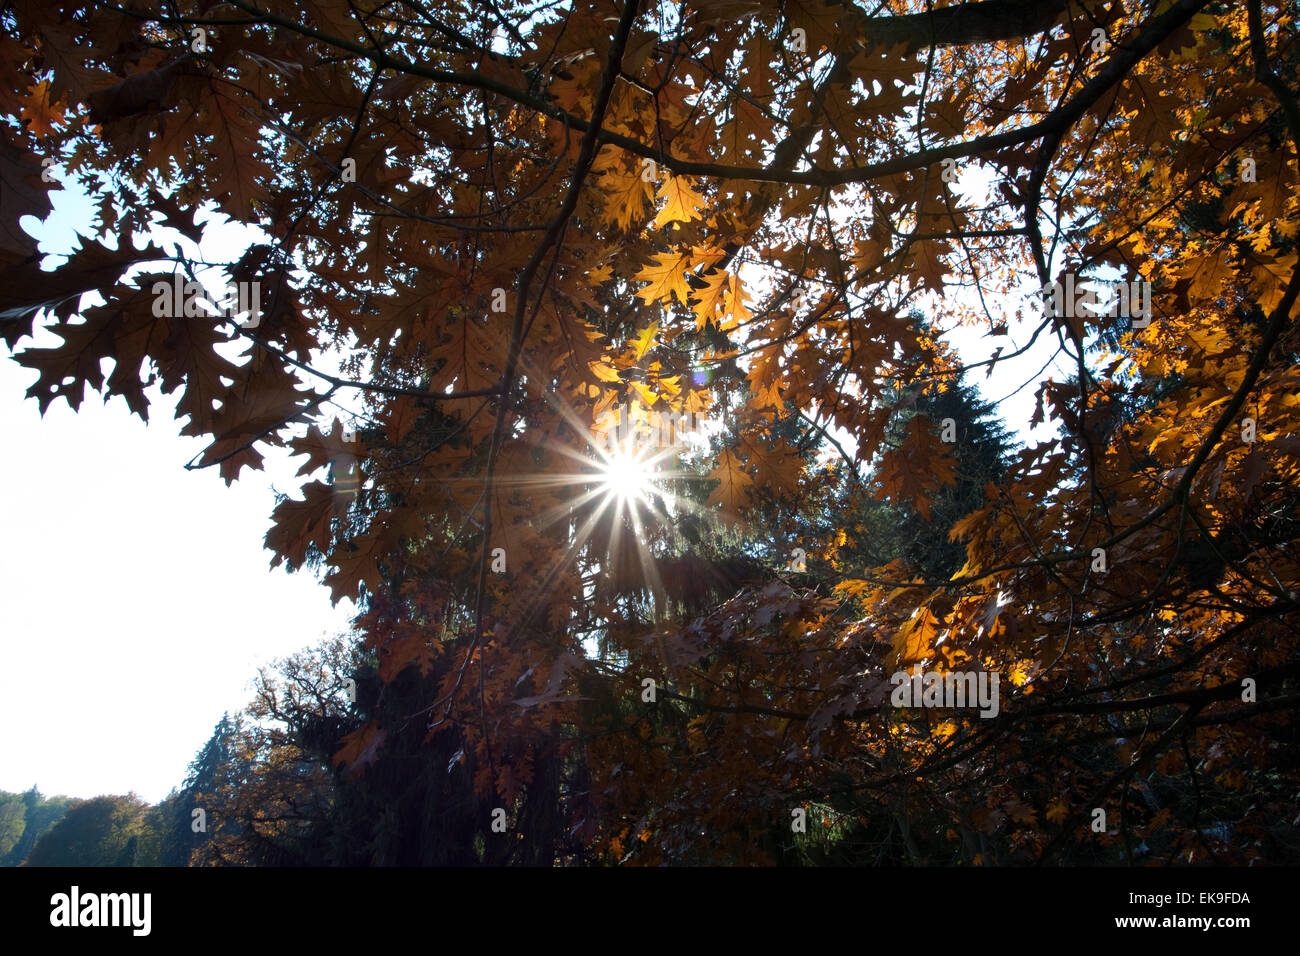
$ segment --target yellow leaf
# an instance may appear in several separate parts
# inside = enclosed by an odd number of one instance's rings
[[[727,313],[732,318],[730,322],[721,326],[723,330],[729,329],[750,318],[752,314],[744,304],[744,290],[738,275],[733,274],[729,277],[727,297]]]
[[[685,280],[685,275],[689,262],[688,253],[670,253],[656,258],[654,264],[646,266],[634,279],[639,282],[649,282],[649,286],[638,291],[636,295],[648,304],[667,300],[674,295],[680,302],[685,303],[690,295]]]
[[[631,384],[647,408],[653,406],[658,400],[659,396],[651,389],[642,383],[634,381]]]
[[[886,656],[890,666],[904,667],[934,656],[936,645],[943,631],[929,610],[923,607],[920,611],[912,616],[891,639],[892,652]]]
[[[713,321],[717,311],[725,307],[725,296],[728,285],[728,273],[720,272],[704,277],[705,287],[694,292],[695,299],[693,306],[696,315],[697,329],[702,330]]]
[[[873,590],[877,586],[868,581],[860,579],[845,579],[834,585],[832,589],[834,593],[855,596],[861,596]]]
[[[609,197],[604,213],[605,221],[615,225],[621,230],[628,229],[635,218],[641,214],[646,202],[651,196],[651,185],[643,181],[639,173],[613,167],[601,180],[601,187]]]
[[[706,272],[727,256],[725,249],[707,245],[693,247],[691,255],[693,267],[700,266]]]
[[[635,357],[638,362],[641,359],[653,343],[660,324],[656,322],[647,327],[644,331],[633,340],[635,351]]]
[[[698,210],[706,202],[703,197],[691,189],[687,178],[669,175],[662,184],[655,199],[666,199],[666,203],[653,221],[656,227],[675,221],[687,222],[700,218]]]

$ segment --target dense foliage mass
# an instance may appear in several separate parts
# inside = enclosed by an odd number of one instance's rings
[[[220,734],[181,818],[206,807],[211,827],[179,853],[209,863],[747,863],[1294,862],[1300,595],[1300,329],[1296,327],[1300,36],[1293,4],[1194,0],[912,2],[517,0],[245,0],[91,5],[5,0],[0,83],[0,337],[38,377],[30,396],[79,406],[88,385],[148,417],[153,386],[178,395],[184,433],[211,441],[198,461],[232,482],[274,448],[303,456],[301,488],[277,505],[266,541],[276,563],[321,570],[334,595],[359,601],[358,637],[299,655],[263,677],[250,711]],[[45,216],[60,177],[95,199],[83,246],[50,272],[19,220]],[[907,669],[994,686],[996,707],[896,696],[895,673]],[[223,216],[257,231],[219,270],[196,244]],[[197,281],[234,284],[244,299],[221,310],[193,305]],[[681,415],[706,422],[691,442],[661,441]],[[1007,399],[1033,394],[1033,422],[1005,421]],[[33,347],[40,326],[62,344]]]
[[[29,791],[20,794],[0,791],[0,866],[17,866],[23,863],[41,838],[64,817],[74,800],[64,796],[44,797],[34,785]]]

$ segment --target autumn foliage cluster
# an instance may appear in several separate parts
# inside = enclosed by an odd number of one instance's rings
[[[157,392],[176,393],[183,432],[211,442],[194,464],[234,481],[270,454],[302,455],[301,486],[275,508],[265,543],[277,564],[318,570],[335,596],[358,601],[357,646],[304,656],[263,679],[241,767],[219,786],[207,862],[771,863],[1294,862],[1300,653],[1300,328],[1296,327],[1300,28],[1293,4],[1183,0],[823,3],[819,0],[575,0],[539,5],[513,0],[189,0],[92,5],[5,0],[0,41],[0,337],[36,378],[31,397],[80,405],[89,386],[147,418]],[[629,405],[712,421],[700,445],[666,454],[647,488],[610,491],[594,423]],[[209,268],[197,244],[225,218],[257,231],[206,284],[259,283],[260,322],[166,314],[153,287]],[[1000,712],[892,706],[891,674],[910,668],[1000,674]],[[1028,302],[1066,276],[1150,284],[1151,319]],[[74,184],[95,203],[80,249],[48,262],[19,221],[49,214],[50,191]],[[1015,395],[1033,395],[1032,422],[997,421]]]

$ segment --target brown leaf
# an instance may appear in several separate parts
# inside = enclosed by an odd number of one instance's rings
[[[377,760],[379,752],[386,738],[386,732],[373,719],[342,738],[342,745],[333,758],[333,765],[344,767],[347,778],[353,778],[362,774],[366,768]]]
[[[38,243],[21,228],[19,221],[23,216],[32,216],[42,222],[52,210],[52,204],[48,194],[53,185],[42,182],[43,167],[38,156],[14,142],[7,130],[0,137],[0,252],[10,254],[10,261],[25,260],[38,254]],[[20,295],[19,287],[30,287],[33,283],[16,283],[8,280],[3,283],[4,292],[0,292],[0,307],[6,312],[1,318],[11,318],[7,313],[13,308],[13,298]]]

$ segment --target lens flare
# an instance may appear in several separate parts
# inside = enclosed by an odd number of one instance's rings
[[[645,501],[655,482],[655,471],[653,465],[645,456],[626,449],[617,449],[599,467],[602,492],[622,503]]]

